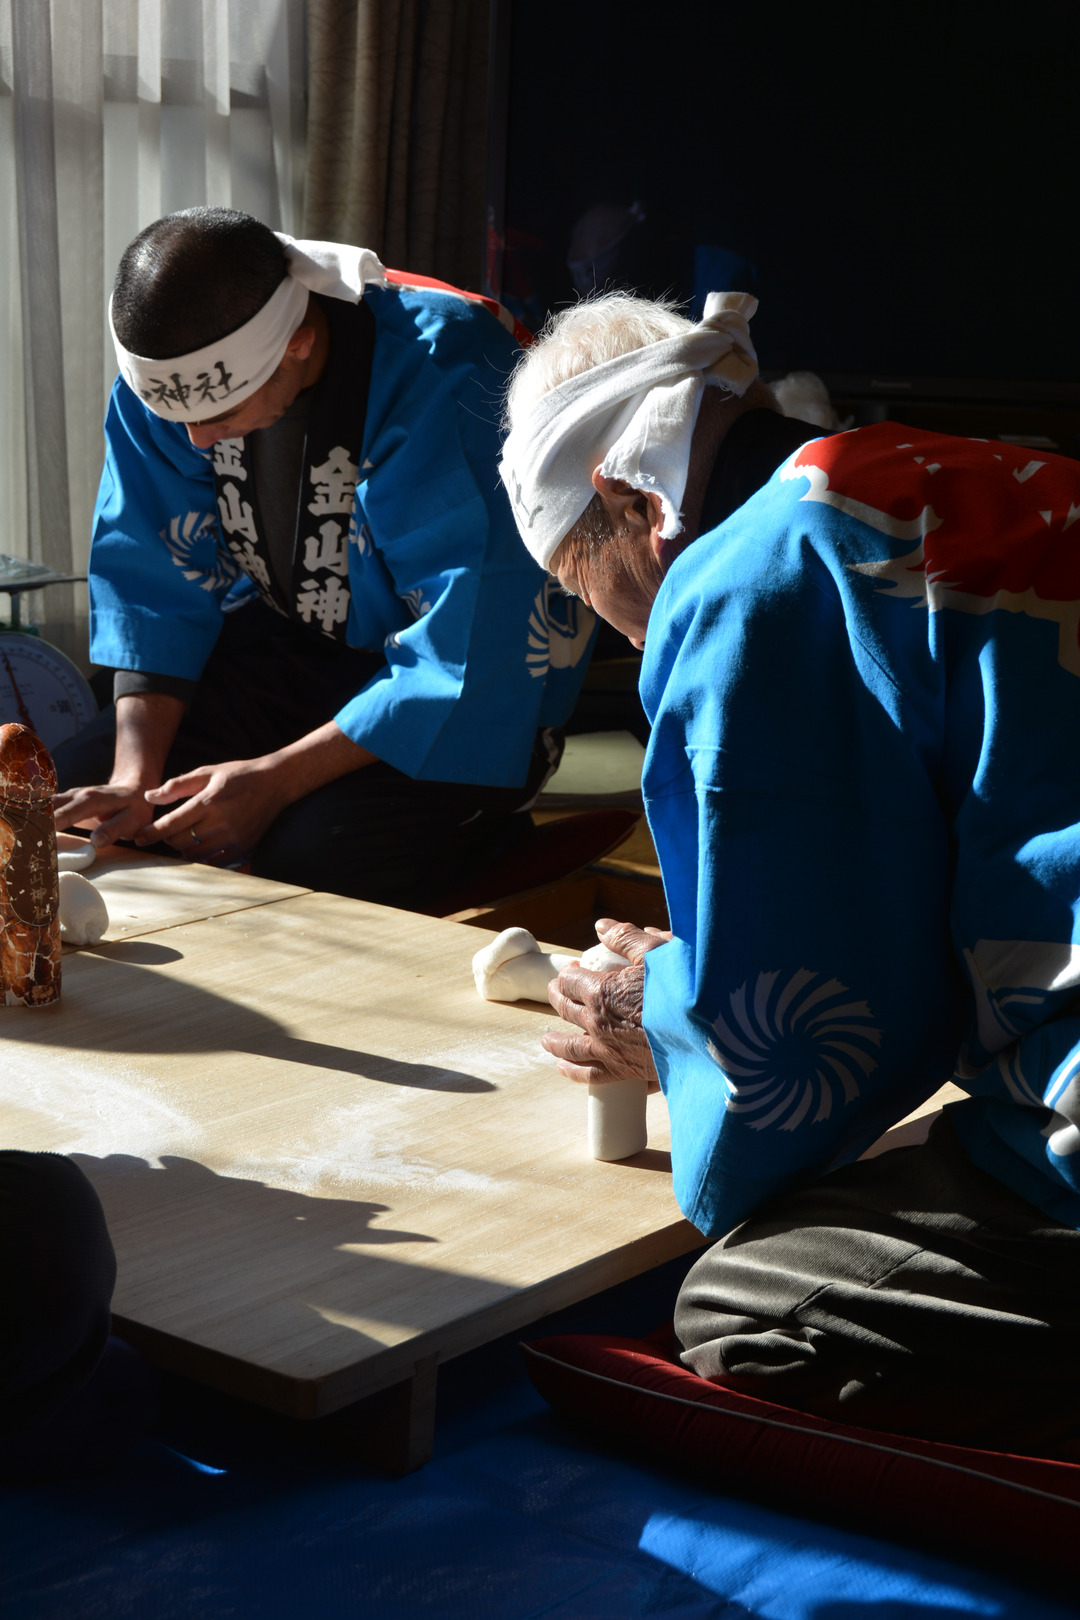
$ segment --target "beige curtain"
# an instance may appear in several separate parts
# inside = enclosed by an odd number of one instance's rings
[[[167,211],[205,202],[232,204],[296,234],[302,210],[303,132],[303,0],[0,0],[0,552],[44,563],[61,573],[85,573],[94,500],[104,455],[101,422],[116,367],[106,328],[107,296],[121,251],[138,229]],[[24,613],[85,666],[87,606],[85,586],[56,585],[23,598]],[[0,596],[0,617],[7,618],[7,596]]]
[[[489,0],[308,0],[309,101],[305,226],[308,235],[372,247],[389,266],[435,276],[474,291],[480,287],[483,235]]]

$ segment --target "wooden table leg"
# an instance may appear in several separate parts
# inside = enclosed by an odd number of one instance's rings
[[[436,1404],[438,1353],[416,1361],[411,1377],[343,1409],[324,1422],[332,1426],[341,1445],[352,1455],[365,1462],[400,1476],[421,1468],[432,1456]]]

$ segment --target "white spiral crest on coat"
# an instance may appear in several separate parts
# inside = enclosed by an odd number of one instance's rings
[[[713,1021],[714,1038],[707,1043],[710,1054],[723,1072],[729,1088],[727,1111],[742,1115],[752,1128],[794,1131],[808,1120],[813,1124],[829,1119],[835,1103],[847,1104],[859,1095],[862,1081],[878,1066],[873,1051],[881,1045],[881,1033],[866,1001],[848,999],[852,993],[840,981],[803,968],[783,979],[780,972],[761,972],[730,995],[729,1006]]]
[[[191,511],[173,516],[159,533],[170,553],[173,563],[182,569],[185,579],[198,583],[201,589],[211,592],[231,585],[239,576],[239,568],[230,554],[221,547],[216,516],[210,512]],[[214,564],[209,568],[198,566],[194,560],[195,550],[209,537],[215,541]]]
[[[587,650],[595,623],[595,615],[582,601],[565,595],[554,580],[549,580],[541,588],[534,600],[528,623],[526,665],[532,677],[544,677],[549,669],[575,668]]]

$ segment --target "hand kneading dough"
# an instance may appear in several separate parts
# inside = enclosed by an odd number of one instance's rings
[[[60,872],[85,870],[95,862],[96,850],[89,840],[61,832],[56,835],[58,868]]]
[[[59,876],[60,922],[61,939],[69,945],[95,945],[100,942],[109,926],[109,916],[105,900],[93,884],[76,872],[62,871]]]
[[[629,960],[597,943],[578,958],[569,955],[541,952],[533,934],[522,928],[509,928],[474,956],[472,965],[478,994],[484,999],[506,1001],[525,999],[546,1002],[548,985],[564,966],[577,959],[589,970],[605,973],[629,966]],[[644,1080],[631,1079],[588,1086],[588,1151],[593,1158],[615,1162],[640,1152],[647,1146],[647,1086]]]

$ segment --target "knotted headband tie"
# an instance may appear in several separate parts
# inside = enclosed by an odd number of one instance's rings
[[[702,322],[685,333],[635,349],[558,384],[525,407],[504,444],[500,470],[524,544],[545,569],[562,541],[594,497],[593,472],[598,468],[606,476],[659,496],[664,513],[663,538],[679,534],[692,437],[705,386],[718,386],[735,395],[743,395],[759,373],[748,325],[759,305],[752,295],[727,292],[708,295]]]
[[[164,360],[155,360],[133,354],[124,347],[115,333],[110,299],[110,327],[121,376],[154,413],[168,420],[194,422],[219,415],[251,397],[270,377],[281,362],[290,339],[304,320],[311,291],[357,304],[369,284],[385,285],[385,269],[373,251],[344,244],[294,239],[281,233],[275,233],[286,249],[288,273],[261,309],[247,322],[222,339],[192,353]]]

